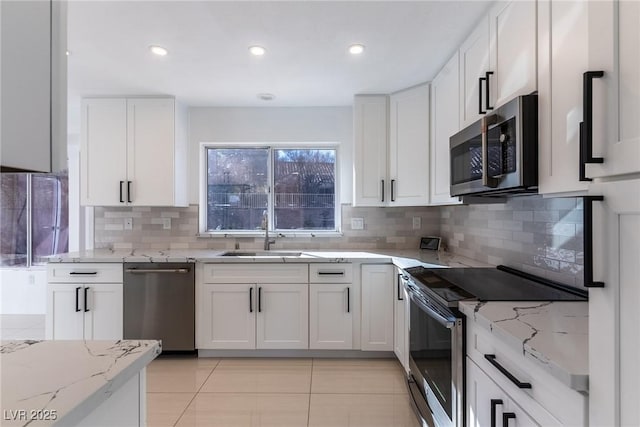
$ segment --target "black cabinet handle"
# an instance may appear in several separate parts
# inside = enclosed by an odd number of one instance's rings
[[[89,310],[87,302],[88,298],[88,287],[85,287],[84,290],[84,312],[88,312]]]
[[[591,179],[586,177],[586,163],[603,163],[604,159],[600,157],[593,157],[592,149],[593,147],[593,78],[601,78],[605,75],[603,71],[588,71],[583,74],[583,122],[580,123],[579,134],[580,139],[579,150],[580,165],[579,170],[579,181],[591,181]]]
[[[392,179],[391,182],[391,201],[394,202],[395,200],[394,191],[395,179]]]
[[[89,272],[77,272],[73,271],[68,274],[70,275],[97,275],[97,271]]]
[[[262,292],[262,288],[260,287],[258,287],[258,312],[261,312],[261,303],[262,297],[261,299]]]
[[[123,194],[123,187],[124,181],[119,181],[119,201],[122,203],[124,203]]]
[[[318,276],[345,276],[345,272],[343,271],[318,271]]]
[[[403,299],[401,296],[401,292],[400,285],[401,287],[402,274],[398,274],[397,283],[397,300],[402,301]]]
[[[486,98],[485,100],[486,110],[493,110],[493,108],[490,104],[490,76],[494,74],[493,72],[489,71],[488,70],[485,74],[486,84],[486,92],[485,94]]]
[[[518,387],[522,389],[531,389],[532,385],[529,383],[519,381],[516,377],[496,361],[496,356],[492,354],[485,354],[484,356],[486,360],[487,360],[513,383]]]
[[[516,419],[516,414],[512,412],[505,412],[507,413],[503,413],[503,419],[502,421],[503,427],[508,427],[509,421],[511,419]]]
[[[381,196],[381,201],[384,202],[385,196],[385,192],[384,179],[382,179],[381,182],[381,192],[382,198]]]
[[[347,313],[350,313],[350,287],[348,287],[346,288],[347,292]]]
[[[81,310],[79,307],[79,290],[82,288],[80,287],[76,287],[75,292],[75,312],[80,312]]]
[[[253,287],[250,287],[249,292],[249,309],[250,313],[253,313]]]
[[[601,288],[605,286],[604,282],[593,280],[593,260],[594,256],[593,251],[593,201],[604,201],[604,196],[583,196],[583,215],[584,237],[584,261],[583,265],[584,279],[584,287],[590,288],[594,287]]]
[[[502,405],[503,403],[502,399],[491,399],[490,404],[491,402],[491,427],[496,427],[496,406],[498,405]]]
[[[132,181],[127,181],[127,202],[130,203],[132,202],[131,197],[131,185]]]
[[[486,114],[486,110],[483,110],[483,106],[482,95],[483,92],[482,87],[482,81],[486,81],[486,77],[480,77],[479,80],[479,86],[478,91],[479,89],[478,95],[479,105],[479,109],[478,113],[481,114]]]

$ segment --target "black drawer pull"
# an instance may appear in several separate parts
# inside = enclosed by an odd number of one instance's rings
[[[320,276],[344,276],[346,272],[342,271],[319,271],[317,274]]]
[[[348,287],[346,288],[347,292],[347,313],[350,313],[350,288]]]
[[[75,312],[80,312],[81,310],[79,307],[79,290],[82,288],[80,287],[76,287],[75,292]]]
[[[604,201],[604,196],[583,196],[583,215],[584,237],[584,263],[583,267],[584,283],[584,287],[591,288],[601,288],[605,286],[605,283],[601,281],[594,281],[593,266],[594,251],[593,246],[593,201]]]
[[[250,313],[253,313],[253,288],[252,286],[249,290],[249,309]]]
[[[97,271],[89,272],[77,272],[73,271],[68,274],[70,275],[97,275]]]
[[[381,182],[381,202],[384,202],[385,196],[385,192],[384,179],[382,179]]]
[[[85,287],[84,290],[84,312],[88,312],[89,311],[88,304],[88,287]]]
[[[260,287],[258,287],[258,311],[259,313],[262,312],[262,288]]]
[[[493,354],[485,354],[484,357],[487,360],[513,383],[519,388],[524,389],[531,389],[532,387],[531,383],[523,382],[519,381],[516,377],[496,361],[496,356]]]
[[[496,406],[499,405],[503,405],[503,400],[501,399],[491,399],[490,404],[491,402],[491,427],[496,427]]]
[[[509,419],[516,419],[516,414],[512,412],[505,412],[507,413],[503,413],[503,423],[502,421],[503,427],[508,427],[509,423]]]

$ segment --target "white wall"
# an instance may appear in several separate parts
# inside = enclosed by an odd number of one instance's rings
[[[47,275],[46,268],[44,266],[28,269],[0,269],[0,314],[46,314],[46,287]]]
[[[189,204],[198,204],[199,180],[199,147],[202,142],[250,142],[263,143],[286,142],[336,142],[340,144],[338,159],[340,167],[340,195],[342,203],[350,203],[352,199],[352,138],[352,107],[219,107],[205,108],[191,107],[189,117],[190,170],[189,183]]]

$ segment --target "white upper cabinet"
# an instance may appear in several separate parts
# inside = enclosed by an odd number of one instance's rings
[[[459,115],[460,111],[459,84],[459,55],[457,51],[434,79],[431,84],[431,133],[430,156],[430,205],[438,205],[457,204],[461,201],[456,197],[450,197],[450,149],[449,138],[460,129]]]
[[[517,96],[528,94],[535,91],[537,87],[536,61],[537,43],[536,1],[525,0],[521,1],[498,1],[460,47],[460,112],[461,128],[466,127],[479,119],[488,111],[500,106]]]
[[[583,94],[583,74],[588,68],[588,12],[589,2],[579,1],[540,1],[538,5],[539,35],[539,91],[538,95],[539,145],[539,192],[544,194],[586,192],[588,183],[579,181],[579,163],[580,123],[583,118],[582,110]]]
[[[604,77],[593,79],[593,124],[592,155],[604,159],[601,164],[586,164],[586,176],[592,178],[621,175],[640,172],[640,1],[596,1],[588,3],[588,39],[589,43],[588,64],[588,71],[604,71]]]
[[[354,206],[415,206],[428,204],[429,198],[429,84],[424,84],[390,95],[355,95],[354,103]]]
[[[355,95],[354,100],[354,187],[353,206],[384,206],[390,194],[385,194],[385,187],[388,186],[387,170],[388,118],[389,100],[387,95]]]
[[[389,206],[406,206],[427,205],[429,201],[429,132],[430,84],[424,84],[390,95],[389,148]]]
[[[176,119],[177,115],[174,98],[89,98],[83,100],[82,112],[81,181],[81,200],[83,205],[96,206],[187,206],[186,178],[186,138],[176,134]]]

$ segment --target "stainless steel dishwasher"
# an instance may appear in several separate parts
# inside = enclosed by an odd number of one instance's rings
[[[195,263],[124,263],[124,339],[162,339],[162,351],[195,351]]]

